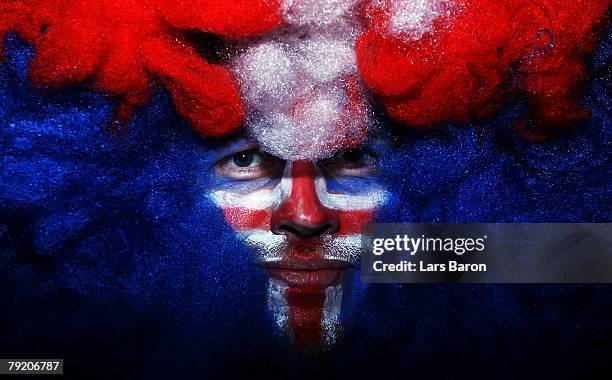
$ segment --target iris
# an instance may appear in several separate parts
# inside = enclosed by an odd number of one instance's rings
[[[237,153],[232,156],[232,160],[235,165],[239,167],[246,167],[250,166],[253,162],[255,157],[253,151],[249,151],[245,152],[241,152]]]

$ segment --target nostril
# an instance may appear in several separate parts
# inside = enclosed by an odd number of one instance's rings
[[[331,223],[325,223],[321,225],[312,229],[312,236],[319,236],[325,234],[333,233],[333,227]]]
[[[319,236],[325,234],[331,234],[338,231],[338,227],[337,223],[329,222],[330,221],[317,225],[310,226],[298,224],[290,221],[283,221],[278,223],[276,228],[272,231],[277,234],[293,235],[305,239],[314,237]]]
[[[338,231],[338,223],[332,222],[326,222],[328,223],[324,223],[319,229],[318,228],[317,235],[328,234],[332,234]]]
[[[294,227],[293,223],[287,222],[280,222],[278,226],[276,231],[273,231],[276,233],[283,234],[287,232],[294,235],[298,236],[302,234],[302,232],[300,228]]]

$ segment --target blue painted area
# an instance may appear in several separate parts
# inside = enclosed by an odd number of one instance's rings
[[[14,37],[8,37],[6,59],[0,66],[0,302],[0,357],[63,357],[72,359],[74,374],[98,364],[99,355],[114,363],[99,374],[109,376],[124,373],[123,377],[208,375],[291,375],[304,377],[348,371],[361,376],[387,365],[396,377],[438,375],[469,377],[473,368],[491,375],[511,376],[534,365],[538,374],[575,374],[587,364],[593,369],[610,369],[602,354],[610,352],[612,332],[612,289],[607,286],[363,286],[355,275],[343,309],[346,339],[331,354],[305,358],[275,337],[265,302],[266,277],[252,266],[248,252],[202,193],[218,180],[209,170],[220,154],[216,142],[203,140],[178,118],[165,92],[157,94],[150,105],[138,111],[125,134],[111,130],[114,99],[75,87],[58,93],[31,87],[25,74],[32,51]],[[379,220],[421,222],[609,222],[612,214],[609,158],[610,120],[610,36],[593,59],[592,80],[584,103],[593,111],[592,119],[561,137],[537,145],[517,138],[508,127],[521,105],[494,120],[468,127],[453,126],[425,135],[410,133],[389,136],[386,145],[377,148],[383,180],[394,193]],[[364,184],[339,181],[333,185],[355,190]]]

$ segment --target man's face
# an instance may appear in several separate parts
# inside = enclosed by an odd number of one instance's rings
[[[310,348],[332,343],[335,338],[342,295],[343,274],[359,259],[362,227],[373,218],[375,212],[385,201],[386,193],[377,179],[376,152],[367,146],[339,151],[329,158],[318,160],[284,160],[264,152],[247,139],[239,138],[228,142],[219,152],[214,167],[217,186],[208,194],[220,206],[227,221],[256,253],[256,262],[270,277],[268,303],[279,326],[288,333],[297,344]]]
[[[257,264],[270,275],[268,303],[278,324],[300,347],[313,348],[335,341],[343,290],[342,280],[345,273],[359,258],[362,228],[385,201],[386,193],[377,179],[375,145],[366,138],[376,129],[367,95],[359,79],[354,47],[359,28],[356,12],[351,12],[356,2],[340,2],[344,5],[321,20],[317,7],[306,7],[308,2],[299,2],[289,6],[286,26],[270,34],[242,41],[228,51],[226,63],[237,79],[245,105],[246,117],[243,123],[247,138],[238,138],[228,142],[225,154],[216,161],[215,172],[222,183],[209,194],[222,209],[227,221],[257,254]]]

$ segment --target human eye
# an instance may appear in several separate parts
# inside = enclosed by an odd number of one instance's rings
[[[257,149],[249,149],[234,153],[223,158],[214,165],[219,174],[225,177],[238,180],[249,180],[281,176],[284,165],[284,161]]]
[[[358,177],[367,176],[373,174],[375,171],[376,158],[372,153],[362,148],[352,148],[340,152],[328,159],[322,161],[320,164],[321,169],[326,176],[353,176]]]

